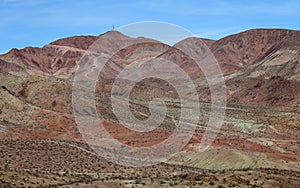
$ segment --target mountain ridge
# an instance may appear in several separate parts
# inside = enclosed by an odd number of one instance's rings
[[[9,70],[9,67],[3,68],[9,63],[11,63],[18,67],[24,67],[26,74],[57,75],[63,74],[66,75],[71,75],[77,62],[88,48],[100,37],[104,38],[106,37],[108,41],[103,43],[103,49],[107,48],[108,49],[113,47],[111,46],[124,41],[130,41],[134,40],[143,42],[154,41],[151,39],[143,38],[131,38],[117,31],[109,31],[98,36],[74,36],[56,40],[40,48],[36,47],[27,47],[23,49],[11,49],[8,53],[0,55],[0,60],[7,62],[6,64],[2,63],[0,65],[1,69]],[[218,40],[195,38],[193,39],[202,40],[207,45],[218,61],[224,74],[231,73],[249,65],[257,63],[272,53],[280,49],[295,46],[299,46],[300,42],[300,31],[295,30],[275,29],[254,29],[227,36]],[[17,72],[15,69],[10,71],[12,73]],[[189,39],[184,40],[177,43],[180,43]],[[20,73],[25,73],[23,69]]]

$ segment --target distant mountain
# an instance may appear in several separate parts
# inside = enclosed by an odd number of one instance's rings
[[[193,59],[185,54],[184,51],[202,48],[202,52],[210,50],[218,61],[225,78],[228,90],[228,97],[229,101],[255,104],[282,105],[293,107],[299,106],[300,102],[297,96],[299,92],[297,88],[300,78],[300,31],[277,29],[254,29],[226,37],[216,41],[207,39],[195,38],[188,38],[179,42],[172,47],[155,40],[140,37],[138,38],[131,38],[117,31],[110,31],[98,36],[76,36],[57,40],[41,48],[28,47],[23,49],[13,49],[6,54],[0,55],[0,72],[6,72],[15,75],[38,75],[53,76],[61,78],[69,78],[74,74],[77,63],[88,49],[110,55],[117,49],[118,52],[108,59],[108,63],[101,72],[100,76],[108,79],[113,78],[128,64],[136,63],[144,72],[155,71],[151,63],[143,64],[149,60],[158,57],[175,63],[196,80],[199,86],[203,90],[199,94],[201,100],[209,100],[210,97],[207,84],[202,71],[195,63]],[[296,89],[288,87],[281,91],[271,92],[265,89],[265,84],[270,85],[275,84],[274,87],[285,87],[288,83]],[[160,71],[164,71],[163,67]],[[275,80],[279,80],[278,84]]]
[[[285,30],[279,29],[254,29],[237,34],[226,37],[219,40],[215,42],[211,45],[211,49],[214,54],[223,68],[225,72],[229,72],[233,71],[238,70],[246,65],[251,65],[263,60],[267,56],[281,49],[293,47],[297,44],[299,48],[300,38],[300,31]]]
[[[149,42],[156,43],[161,43],[152,39],[140,38],[134,39],[126,36],[116,31],[111,31],[98,36],[78,36],[61,39],[53,42],[41,48],[28,47],[20,50],[16,49],[12,49],[6,54],[0,55],[1,60],[8,63],[0,63],[0,70],[6,70],[6,72],[10,72],[12,74],[21,74],[44,75],[50,75],[64,77],[68,77],[74,73],[76,64],[80,59],[89,47],[101,36],[101,45],[97,47],[107,53],[108,53],[115,48],[122,46],[126,46],[134,42],[145,43]],[[157,53],[161,52],[158,49]],[[14,68],[19,66],[19,69]],[[11,65],[7,66],[9,62]]]
[[[299,70],[299,64],[295,63],[299,60],[300,31],[296,31],[279,29],[254,29],[226,37],[216,41],[206,39],[202,39],[210,49],[220,64],[224,74],[232,73],[247,66],[256,64],[260,62],[261,66],[251,70],[254,72],[249,74],[252,76],[260,76],[267,77],[276,72],[289,79],[300,79],[297,75]],[[145,42],[145,45],[149,46],[148,42],[159,42],[150,39],[140,38],[134,39],[126,36],[116,31],[111,31],[98,36],[77,36],[57,40],[41,48],[28,47],[20,50],[14,48],[6,54],[0,55],[0,59],[7,62],[0,64],[0,70],[5,70],[12,73],[29,74],[54,75],[56,76],[61,75],[69,76],[74,72],[73,68],[75,67],[77,62],[88,48],[101,36],[101,43],[98,47],[106,50],[110,50],[114,49],[115,45],[123,46],[134,41]],[[125,51],[133,56],[137,56],[140,54],[132,54],[142,52],[142,50],[134,52],[134,46]],[[185,40],[178,43],[185,43],[194,40],[201,40],[196,37],[191,40]],[[170,46],[169,55],[175,52]],[[178,64],[182,64],[183,59],[178,59]],[[161,50],[153,49],[152,51],[156,50],[161,53]],[[15,64],[9,66],[6,63]],[[169,56],[166,53],[163,57]],[[292,68],[295,72],[291,73]],[[194,69],[192,66],[190,69]]]

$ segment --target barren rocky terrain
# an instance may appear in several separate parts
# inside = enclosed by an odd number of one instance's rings
[[[58,40],[39,48],[29,47],[22,49],[13,49],[0,57],[0,187],[139,187],[297,187],[300,183],[300,35],[300,31],[277,29],[255,29],[225,37],[217,41],[195,38],[183,40],[173,47],[151,39],[143,38],[131,38],[116,31],[111,31],[98,36],[76,36]],[[72,105],[72,91],[74,75],[79,61],[89,48],[100,38],[104,39],[98,46],[102,53],[109,53],[122,46],[128,46],[108,59],[108,65],[100,72],[101,81],[97,82],[95,92],[98,114],[103,120],[105,128],[113,138],[127,145],[137,147],[154,145],[162,142],[170,136],[180,115],[180,101],[175,89],[166,82],[158,79],[146,79],[138,83],[133,89],[129,99],[119,97],[122,102],[130,100],[130,109],[137,118],[144,119],[150,116],[149,101],[162,96],[168,108],[167,115],[160,127],[148,133],[135,132],[120,124],[113,112],[110,100],[114,79],[123,68],[129,65],[143,66],[143,71],[153,71],[151,64],[147,63],[149,59],[162,58],[173,62],[190,75],[196,87],[200,104],[199,122],[188,126],[195,126],[196,130],[188,144],[172,158],[161,164],[140,168],[127,167],[114,164],[97,155],[85,142],[76,125]],[[227,101],[224,122],[218,135],[209,149],[204,152],[197,151],[207,124],[210,111],[210,89],[202,71],[196,66],[195,61],[175,46],[189,46],[197,44],[205,43],[218,61],[225,78]],[[131,80],[123,80],[124,86],[130,84]]]

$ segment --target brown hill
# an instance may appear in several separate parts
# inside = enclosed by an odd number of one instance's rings
[[[300,38],[300,31],[287,30],[279,29],[253,29],[240,33],[223,38],[214,42],[210,47],[215,56],[221,65],[224,73],[229,73],[238,70],[246,65],[254,64],[260,61],[271,53],[280,49],[289,47],[294,46],[299,46]]]
[[[73,36],[75,37],[70,37],[62,39],[60,39],[50,43],[50,45],[63,46],[77,48],[82,50],[86,50],[99,38],[96,36]]]
[[[124,35],[116,31],[111,31],[98,36],[78,36],[57,40],[41,48],[28,47],[23,49],[13,49],[6,54],[0,55],[0,59],[4,62],[0,64],[0,70],[4,70],[13,74],[22,74],[58,76],[59,77],[68,77],[75,72],[76,62],[77,63],[90,46],[90,51],[94,51],[97,47],[97,50],[109,54],[116,49],[127,46],[134,43],[146,43],[150,42],[163,44],[160,42],[145,38],[138,38],[134,39]],[[142,47],[141,45],[129,48],[134,51],[140,56],[144,56],[139,53],[144,51],[142,50],[136,51],[135,47]],[[157,55],[162,50],[152,49],[151,51]],[[95,41],[101,36],[101,40],[95,43]],[[150,45],[145,44],[145,48]],[[8,62],[12,64],[3,63],[5,62]],[[128,60],[133,62],[134,60]],[[17,70],[16,67],[20,67]]]

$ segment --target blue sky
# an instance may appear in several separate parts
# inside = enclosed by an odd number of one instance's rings
[[[4,53],[13,47],[20,48],[28,46],[42,46],[59,38],[76,35],[98,35],[111,29],[112,25],[118,27],[135,22],[150,21],[158,21],[167,22],[181,26],[201,37],[217,39],[230,34],[253,28],[275,28],[300,29],[300,1],[296,0],[291,0],[281,1],[275,0],[271,1],[259,0],[245,1],[241,0],[237,1],[229,0],[208,0],[204,1],[198,0],[191,1],[187,0],[182,1],[160,0],[129,0],[125,1],[103,0],[98,1],[80,0],[0,0],[0,36],[1,40],[0,47],[0,53]]]

